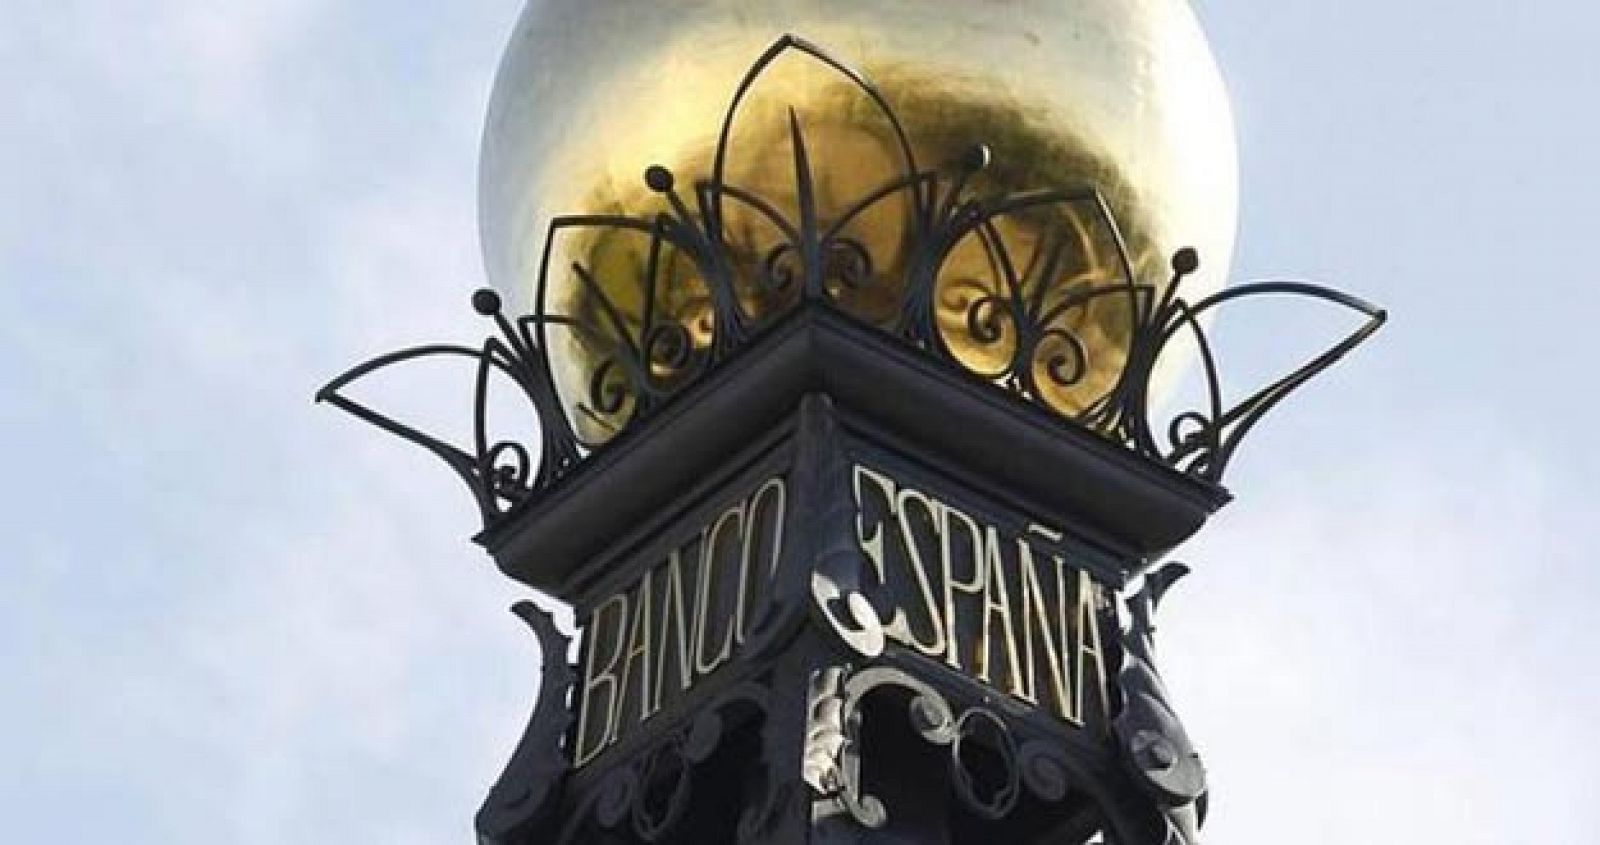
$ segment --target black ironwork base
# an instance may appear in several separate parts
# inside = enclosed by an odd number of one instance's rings
[[[794,535],[738,654],[685,698],[645,722],[638,735],[575,768],[572,729],[581,694],[566,658],[568,641],[531,605],[518,606],[539,637],[545,660],[538,711],[521,745],[478,816],[481,842],[497,845],[544,843],[1088,843],[1194,843],[1206,792],[1203,767],[1169,704],[1151,660],[1150,619],[1155,603],[1181,570],[1171,565],[1138,579],[1139,590],[1114,594],[1121,623],[1106,648],[1113,665],[1114,716],[1096,728],[1065,723],[946,666],[885,641],[870,568],[859,551],[850,493],[852,461],[869,449],[847,438],[831,399],[814,393],[804,397],[791,429],[770,449],[787,457]]]

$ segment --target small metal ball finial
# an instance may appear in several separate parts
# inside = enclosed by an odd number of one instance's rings
[[[502,310],[502,300],[498,293],[491,289],[485,288],[476,291],[472,297],[472,304],[476,312],[484,316],[493,316]]]

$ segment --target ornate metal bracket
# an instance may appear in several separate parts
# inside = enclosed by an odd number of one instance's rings
[[[830,307],[877,326],[903,343],[1179,470],[1219,484],[1243,437],[1279,402],[1371,336],[1387,319],[1384,311],[1358,298],[1304,282],[1243,284],[1193,302],[1182,296],[1183,283],[1200,265],[1190,248],[1173,255],[1170,280],[1138,279],[1111,211],[1092,186],[991,197],[973,187],[991,159],[980,143],[962,161],[924,168],[893,109],[869,80],[814,44],[788,35],[772,45],[740,80],[723,123],[712,171],[685,196],[665,167],[650,167],[643,178],[665,207],[653,216],[589,215],[556,218],[550,225],[531,314],[507,319],[496,294],[481,290],[472,301],[500,330],[480,347],[432,344],[381,356],[342,374],[316,397],[427,450],[442,459],[468,486],[489,526],[519,503],[549,491],[616,433],[641,424],[704,374],[757,341],[764,328],[795,308]],[[829,220],[818,216],[815,181],[801,115],[789,111],[797,208],[792,211],[729,181],[727,162],[741,105],[769,67],[786,54],[815,61],[863,94],[890,127],[901,172]],[[1215,354],[1202,320],[1226,304],[1269,296],[1293,296],[1347,308],[1365,319],[1345,338],[1297,369],[1238,402],[1225,403]],[[442,357],[467,359],[477,365],[473,444],[464,448],[425,434],[350,398],[346,389],[371,373],[414,360]],[[1008,220],[1087,220],[1113,244],[1120,280],[1090,283],[1059,270],[1082,241],[1064,222],[1028,254],[1006,236]],[[1116,352],[1120,373],[1101,394],[1068,408],[1055,399],[1061,389],[1083,387],[1100,354],[1078,326],[1089,310],[1112,303],[1126,316],[1129,347]],[[1191,338],[1200,355],[1206,402],[1158,421],[1151,410],[1151,383],[1165,354],[1179,337]],[[642,267],[604,272],[579,260],[557,269],[557,244],[569,236],[597,237],[622,233],[645,240]],[[504,377],[527,397],[539,428],[524,442],[490,440],[485,420],[492,383]],[[906,241],[892,271],[851,231],[865,216],[891,202],[905,208]],[[563,395],[550,360],[554,332],[564,332],[593,352],[584,396]],[[758,262],[734,244],[728,221],[735,209],[765,222],[777,235]],[[943,270],[955,251],[975,245],[987,256],[988,277],[950,282]],[[685,267],[707,309],[689,322],[668,306],[668,297],[685,295]],[[868,295],[897,303],[892,314],[868,313],[858,304]],[[566,272],[585,306],[578,310],[556,293]],[[616,291],[636,291],[638,305],[623,308]],[[986,349],[982,365],[963,352]],[[583,427],[609,433],[585,436]]]
[[[903,694],[912,730],[930,745],[948,750],[949,784],[962,809],[988,822],[1004,819],[1018,809],[1025,795],[1047,803],[1060,802],[1075,792],[1088,799],[1099,813],[1106,832],[1116,842],[1144,842],[1151,824],[1109,787],[1113,779],[1094,761],[1076,755],[1056,739],[1018,734],[1006,712],[982,705],[957,709],[940,690],[897,667],[878,665],[853,670],[844,667],[821,670],[812,677],[808,739],[802,772],[815,800],[838,806],[863,829],[879,829],[888,823],[891,809],[876,797],[865,792],[860,752],[864,699],[889,690]],[[984,764],[976,765],[972,749],[982,747]],[[1168,840],[1168,845],[1184,845],[1195,840]]]
[[[1122,662],[1118,685],[1122,698],[1122,709],[1114,724],[1127,765],[1147,792],[1156,800],[1166,827],[1165,845],[1197,845],[1207,793],[1206,772],[1196,749],[1170,703],[1168,694],[1153,661],[1154,612],[1167,589],[1191,571],[1182,563],[1170,563],[1145,576],[1141,589],[1127,599],[1127,616],[1121,632]]]
[[[490,792],[475,819],[480,845],[511,845],[524,841],[528,833],[551,821],[570,763],[562,742],[573,718],[566,702],[576,677],[567,657],[570,639],[557,629],[550,615],[530,602],[519,602],[512,609],[533,631],[539,643],[543,664],[536,707],[526,730],[503,774]]]
[[[745,682],[721,696],[712,705],[699,711],[684,727],[667,733],[661,740],[606,776],[599,786],[563,820],[558,833],[552,828],[536,841],[567,845],[595,841],[596,831],[624,831],[644,843],[668,840],[690,807],[695,768],[709,761],[721,745],[729,721],[742,713],[764,720],[770,707],[769,690],[757,684]]]

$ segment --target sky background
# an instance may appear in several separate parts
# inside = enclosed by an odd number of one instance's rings
[[[478,335],[466,298],[482,279],[475,232],[476,146],[493,70],[521,0],[422,2],[0,0],[0,467],[0,838],[17,842],[443,843],[469,841],[471,816],[519,735],[534,696],[538,651],[506,607],[522,596],[468,541],[476,515],[452,478],[413,450],[309,402],[324,379],[365,355],[424,340]],[[1233,91],[1241,139],[1243,206],[1236,278],[1306,276],[1388,305],[1395,319],[1379,338],[1263,424],[1228,479],[1239,499],[1178,555],[1198,570],[1164,606],[1161,664],[1213,774],[1211,843],[1592,843],[1600,841],[1600,659],[1594,607],[1600,575],[1582,541],[1600,519],[1595,340],[1600,7],[1580,1],[1216,0],[1196,4]],[[1273,324],[1221,323],[1244,348],[1276,349]]]

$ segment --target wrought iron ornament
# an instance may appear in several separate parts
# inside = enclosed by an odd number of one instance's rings
[[[551,615],[526,600],[513,606],[513,611],[529,625],[540,646],[542,664],[536,709],[504,772],[478,812],[476,826],[482,843],[505,842],[552,823],[561,784],[571,764],[562,746],[573,719],[566,702],[574,684],[574,668],[566,661],[570,639],[557,628]]]
[[[1190,302],[1183,294],[1184,281],[1200,267],[1196,251],[1183,249],[1171,257],[1169,279],[1138,278],[1112,213],[1093,187],[990,196],[973,187],[991,160],[988,148],[976,144],[962,161],[923,166],[888,102],[866,78],[812,43],[788,35],[770,46],[740,82],[723,122],[711,175],[684,191],[665,167],[648,168],[643,178],[665,209],[648,216],[592,215],[561,217],[551,222],[531,314],[507,317],[499,295],[485,289],[473,295],[473,306],[499,329],[482,346],[428,345],[381,356],[338,376],[316,397],[435,453],[469,486],[488,528],[520,504],[548,493],[613,438],[640,426],[710,371],[760,341],[764,332],[799,309],[826,308],[877,326],[913,348],[1168,466],[1219,484],[1243,437],[1279,402],[1371,336],[1386,321],[1386,312],[1359,298],[1301,281],[1245,284]],[[803,117],[792,108],[788,115],[794,169],[794,212],[725,179],[734,121],[751,88],[778,58],[791,54],[815,61],[862,92],[892,128],[901,173],[830,219],[820,218]],[[1345,307],[1365,319],[1347,336],[1294,371],[1234,403],[1225,402],[1218,363],[1203,320],[1226,303],[1272,296],[1293,296]],[[468,447],[446,443],[350,397],[347,388],[371,373],[403,362],[440,357],[468,359],[477,367],[473,441]],[[1206,399],[1197,407],[1156,418],[1152,390],[1165,356],[1185,337],[1198,353]],[[636,268],[605,270],[580,262],[555,266],[564,237],[642,237],[646,259]],[[487,422],[491,383],[506,378],[530,401],[537,428],[523,441],[490,439]],[[909,210],[893,274],[852,228],[886,202]],[[1114,248],[1117,279],[1089,282],[1060,270],[1084,246],[1084,224],[1102,233]],[[566,395],[551,356],[560,332],[590,352],[581,397]],[[1126,348],[1105,348],[1084,333],[1088,312],[1109,306],[1125,320]],[[755,256],[731,234],[728,221],[734,211],[760,219],[777,235]],[[981,249],[988,268],[984,278],[951,278],[945,265],[957,250]],[[1011,221],[1056,221],[1031,248],[1007,241]],[[1088,374],[1109,364],[1118,372],[1106,387],[1064,403],[1064,392],[1091,386]],[[687,297],[701,305],[693,316],[668,306]],[[581,305],[561,295],[571,274]],[[637,307],[622,307],[619,291],[637,300]],[[862,306],[888,300],[893,308]]]

